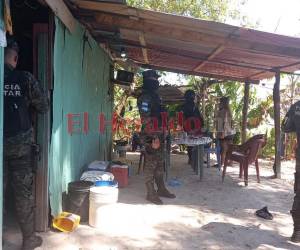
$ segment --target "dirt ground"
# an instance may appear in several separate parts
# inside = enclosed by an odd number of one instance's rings
[[[177,199],[163,199],[165,205],[159,206],[150,204],[145,199],[145,191],[142,174],[131,176],[129,186],[119,190],[119,200],[118,204],[102,207],[103,215],[101,219],[101,229],[96,229],[83,224],[72,233],[62,233],[50,232],[41,234],[44,240],[43,246],[36,249],[95,250],[151,249],[155,250],[164,249],[168,250],[179,249],[201,249],[222,250],[257,249],[261,250],[270,249],[300,249],[300,244],[295,244],[289,241],[292,231],[292,219],[289,212],[292,206],[293,192],[293,182],[294,162],[283,162],[282,169],[284,173],[281,180],[269,178],[272,174],[271,162],[260,160],[261,178],[261,184],[256,183],[255,166],[250,167],[248,187],[244,187],[242,180],[238,178],[238,168],[236,164],[228,168],[224,184],[221,180],[221,172],[215,168],[205,168],[203,181],[201,183],[187,163],[187,155],[172,155],[172,161],[171,178],[177,177],[182,184],[178,187],[168,187],[176,195]],[[9,232],[5,233],[6,243],[5,249],[10,250],[19,249],[20,236]],[[268,205],[270,212],[275,216],[271,222],[254,216],[256,210]],[[139,154],[131,153],[127,157],[136,167]]]

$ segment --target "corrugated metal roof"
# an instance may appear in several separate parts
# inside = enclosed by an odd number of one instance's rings
[[[69,5],[75,17],[79,19],[90,31],[99,43],[106,43],[114,53],[115,58],[120,57],[120,48],[124,47],[128,54],[128,59],[141,66],[186,74],[206,76],[215,78],[257,82],[263,79],[273,77],[277,70],[284,72],[293,72],[300,69],[300,38],[290,37],[243,28],[216,22],[202,20],[194,18],[174,15],[152,11],[133,8],[122,4],[116,4],[85,0],[71,0]]]

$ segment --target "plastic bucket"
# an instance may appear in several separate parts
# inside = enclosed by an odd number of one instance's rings
[[[62,212],[60,215],[53,219],[53,227],[63,232],[71,232],[79,225],[80,221],[80,216],[78,215],[66,212]]]
[[[93,227],[99,228],[100,227],[101,219],[101,209],[103,206],[116,203],[118,200],[118,188],[115,186],[95,186],[97,187],[92,187],[90,190],[90,194],[89,201],[90,199],[89,210],[89,225]]]
[[[82,223],[88,221],[89,201],[89,195],[90,189],[94,184],[93,182],[87,181],[76,181],[68,184],[68,193],[67,206],[67,210],[68,212],[80,215]]]
[[[110,186],[111,187],[118,187],[118,182],[116,181],[107,181],[99,180],[101,181],[96,181],[95,184],[96,187]]]

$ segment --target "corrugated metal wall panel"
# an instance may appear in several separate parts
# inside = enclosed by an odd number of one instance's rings
[[[112,136],[110,127],[106,129],[105,134],[101,135],[98,131],[98,117],[100,112],[103,112],[107,118],[111,118],[112,111],[113,95],[110,85],[109,80],[110,65],[111,61],[107,55],[85,31],[82,27],[78,25],[75,34],[70,34],[57,18],[56,23],[54,53],[54,81],[53,104],[53,122],[49,165],[50,183],[50,199],[52,215],[57,215],[61,210],[62,193],[67,190],[67,184],[71,181],[79,179],[82,168],[91,161],[98,159],[103,160],[108,159],[111,149]],[[89,130],[88,134],[76,133],[72,135],[68,134],[67,127],[67,114],[72,113],[76,114],[78,113],[82,114],[87,111],[89,115]],[[88,42],[83,38],[88,35]]]

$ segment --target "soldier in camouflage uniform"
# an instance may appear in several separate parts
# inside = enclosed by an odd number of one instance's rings
[[[9,181],[12,187],[14,196],[17,219],[21,229],[23,237],[23,250],[32,249],[41,245],[42,241],[41,237],[35,235],[34,224],[34,212],[35,202],[33,190],[34,169],[33,168],[33,144],[34,140],[31,117],[31,107],[38,112],[43,113],[47,112],[49,106],[48,99],[38,82],[31,73],[24,71],[19,71],[15,70],[18,60],[18,44],[14,41],[9,39],[8,45],[5,49],[4,89],[4,191]]]
[[[295,194],[294,201],[291,212],[294,223],[294,231],[292,236],[291,239],[293,242],[300,242],[300,101],[298,101],[290,107],[290,109],[286,115],[286,116],[283,122],[283,126],[282,127],[284,132],[288,133],[295,132],[297,133],[297,139],[296,160],[296,170],[295,175],[294,190]]]
[[[141,137],[142,142],[145,148],[145,171],[144,171],[147,194],[146,199],[155,204],[164,204],[159,197],[173,198],[177,197],[175,195],[170,193],[166,188],[164,182],[164,171],[163,150],[164,136],[162,131],[149,131],[150,123],[152,124],[155,118],[158,123],[159,128],[162,123],[161,113],[163,111],[160,98],[157,92],[159,85],[158,76],[155,70],[148,70],[143,72],[143,90],[138,99],[138,106],[143,125],[143,129]],[[157,192],[154,187],[154,181],[158,187]]]

